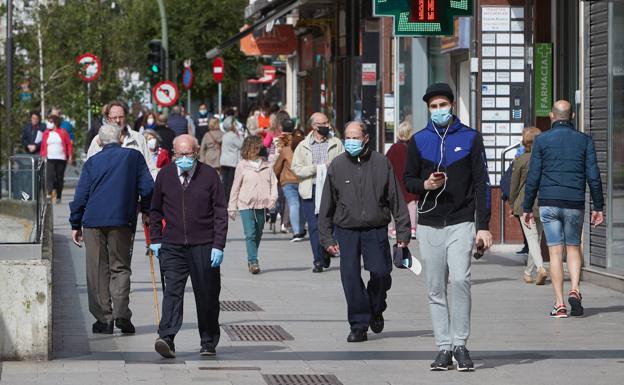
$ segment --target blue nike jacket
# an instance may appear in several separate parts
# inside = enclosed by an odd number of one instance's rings
[[[477,220],[476,226],[478,230],[488,230],[491,210],[491,195],[487,164],[482,137],[480,133],[462,124],[457,117],[453,115],[453,122],[449,127],[437,128],[430,120],[426,128],[414,134],[409,143],[404,178],[406,188],[410,193],[420,194],[423,213],[418,215],[418,223],[426,226],[441,227]],[[447,177],[446,185],[435,203],[435,198],[442,189],[429,191],[425,200],[426,191],[423,183],[436,171],[445,172]]]

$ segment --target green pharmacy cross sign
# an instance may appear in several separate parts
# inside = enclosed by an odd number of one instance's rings
[[[394,17],[394,32],[395,36],[453,35],[454,31],[454,18],[458,16],[473,16],[473,0],[373,0],[374,12],[375,16],[390,16]]]

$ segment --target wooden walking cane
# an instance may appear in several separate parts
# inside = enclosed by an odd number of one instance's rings
[[[155,311],[156,325],[158,326],[160,322],[160,314],[158,300],[157,290],[156,285],[154,265],[153,256],[153,251],[149,248],[150,244],[149,231],[147,225],[144,225],[144,232],[146,240],[146,244],[148,248],[148,255],[149,259],[151,276],[151,280],[153,292],[154,305]]]

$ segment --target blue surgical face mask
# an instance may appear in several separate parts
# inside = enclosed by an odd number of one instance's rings
[[[178,168],[184,172],[187,172],[191,170],[195,162],[195,158],[189,157],[184,156],[182,157],[177,157],[175,161],[176,164]]]
[[[431,118],[434,123],[438,126],[442,126],[447,125],[450,120],[452,116],[451,112],[451,108],[450,107],[448,108],[440,108],[436,110],[431,111]]]
[[[359,155],[362,151],[364,146],[363,140],[359,139],[346,139],[345,142],[345,149],[349,154],[350,155],[354,157]]]

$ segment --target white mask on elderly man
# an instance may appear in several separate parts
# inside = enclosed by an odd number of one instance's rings
[[[155,138],[151,138],[147,141],[148,147],[151,150],[153,150],[157,148],[157,139]]]

